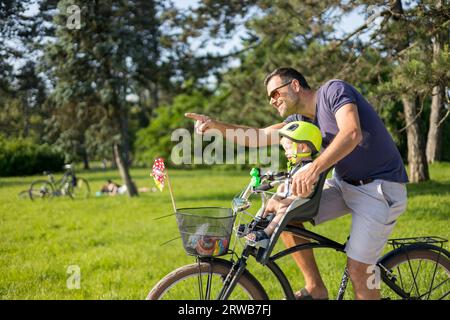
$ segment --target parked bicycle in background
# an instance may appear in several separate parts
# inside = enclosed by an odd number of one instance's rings
[[[67,196],[73,199],[80,199],[89,197],[90,193],[90,188],[86,179],[77,177],[71,164],[66,164],[64,167],[65,171],[63,177],[57,181],[51,172],[44,172],[44,175],[48,176],[48,180],[37,180],[32,182],[28,192],[29,196],[32,200],[42,198],[40,199],[50,198],[56,196]]]

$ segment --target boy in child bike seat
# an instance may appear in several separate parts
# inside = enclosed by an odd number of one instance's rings
[[[310,123],[303,121],[294,121],[284,126],[278,133],[282,136],[280,143],[283,147],[288,161],[287,166],[291,176],[298,171],[306,170],[321,149],[322,139],[321,133],[318,127]],[[266,247],[271,236],[292,202],[299,197],[290,195],[284,198],[276,193],[268,202],[263,217],[267,217],[270,222],[264,230],[259,230],[249,233],[245,238],[262,247]],[[313,189],[309,194],[302,197],[305,203],[308,199],[313,192]],[[285,191],[282,184],[277,191],[279,193]]]

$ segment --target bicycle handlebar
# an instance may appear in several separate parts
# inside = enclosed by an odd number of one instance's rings
[[[289,195],[289,183],[290,177],[288,173],[284,172],[269,172],[263,175],[260,175],[260,178],[264,183],[254,188],[252,180],[247,186],[240,194],[239,196],[235,198],[241,201],[248,201],[251,195],[257,193],[262,193],[265,198],[265,192],[269,190],[282,183],[285,183],[285,193],[277,193],[278,196],[285,198]]]
[[[270,181],[275,181],[284,179],[290,176],[289,175],[287,172],[279,171],[281,172],[269,172],[264,175],[261,176],[261,179],[265,178]]]
[[[264,184],[257,187],[254,187],[253,190],[256,191],[267,191],[273,188],[274,187],[270,184],[272,183],[267,183],[269,184]]]
[[[289,174],[285,172],[279,172],[271,173],[273,172],[269,172],[264,175],[261,176],[261,180],[265,179],[269,181],[269,182],[253,188],[253,191],[260,191],[264,192],[269,190],[281,183],[286,183],[286,182],[289,178]]]

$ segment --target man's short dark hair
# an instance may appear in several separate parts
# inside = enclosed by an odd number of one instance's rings
[[[287,82],[294,79],[298,80],[301,86],[305,89],[310,89],[310,87],[303,75],[295,69],[287,67],[282,67],[276,69],[266,77],[264,81],[264,85],[267,86],[268,83],[272,77],[276,76],[280,76],[283,82]]]

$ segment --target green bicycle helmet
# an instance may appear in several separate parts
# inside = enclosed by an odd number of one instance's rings
[[[311,153],[306,153],[298,154],[298,156],[304,157],[309,156],[313,156],[317,155],[321,148],[322,142],[322,136],[319,128],[315,125],[308,122],[302,121],[295,121],[289,123],[279,130],[280,135],[285,137],[291,140],[296,143],[305,143],[311,149]]]

